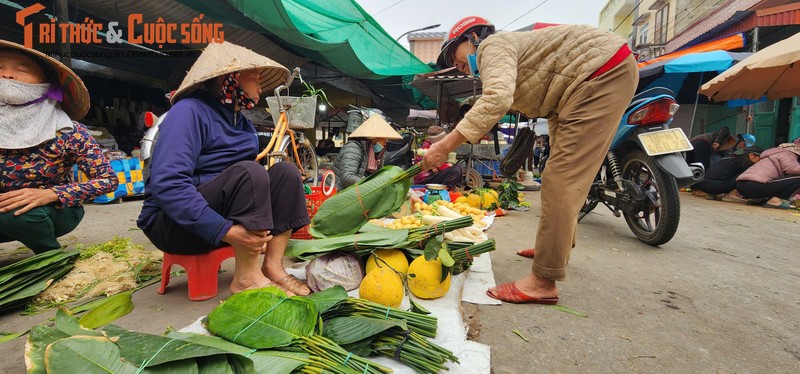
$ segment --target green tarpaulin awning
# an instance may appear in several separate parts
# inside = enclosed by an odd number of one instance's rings
[[[180,0],[184,4],[223,22],[228,22],[244,28],[253,29],[256,24],[263,30],[252,30],[272,34],[298,53],[310,58],[316,62],[329,65],[352,77],[375,80],[396,76],[409,75],[432,72],[430,68],[397,42],[367,13],[353,0],[320,1],[316,0],[233,0],[198,1]]]

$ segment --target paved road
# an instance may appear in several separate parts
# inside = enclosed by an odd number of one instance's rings
[[[579,224],[578,244],[572,254],[567,281],[560,284],[561,305],[589,315],[584,319],[549,307],[528,305],[476,306],[464,304],[466,318],[473,327],[472,335],[480,342],[492,346],[492,373],[589,372],[754,373],[800,373],[800,268],[798,264],[800,217],[787,212],[707,200],[682,194],[682,224],[675,239],[658,249],[638,242],[623,223],[601,207]],[[180,328],[207,314],[227,294],[225,285],[230,281],[231,271],[220,274],[221,291],[217,298],[204,302],[189,302],[185,294],[185,279],[173,280],[173,291],[158,296],[154,286],[134,294],[135,311],[117,322],[124,327],[159,334],[170,326]],[[514,255],[515,249],[531,246],[538,220],[538,193],[527,193],[534,206],[531,212],[515,212],[497,221],[488,234],[498,240],[498,251],[492,254],[497,283],[514,280],[529,271],[531,261]],[[87,244],[107,241],[115,235],[127,237],[152,248],[140,231],[132,230],[141,201],[130,201],[120,204],[87,206],[86,218],[69,240]],[[23,339],[0,345],[0,373],[24,373]],[[30,317],[8,315],[0,317],[0,331],[19,331],[48,319],[52,312]],[[0,264],[28,255],[14,243],[0,244]],[[511,332],[517,328],[531,341],[527,343]]]

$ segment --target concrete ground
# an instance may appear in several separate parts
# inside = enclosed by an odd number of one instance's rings
[[[624,222],[600,206],[579,225],[577,246],[572,253],[567,280],[559,284],[561,305],[588,315],[586,319],[545,306],[504,304],[500,306],[462,304],[474,339],[492,347],[492,370],[494,374],[545,372],[571,373],[600,372],[741,373],[800,373],[800,271],[798,267],[798,213],[702,199],[683,193],[681,225],[674,240],[656,249],[636,241]],[[186,298],[185,277],[174,278],[166,295],[157,295],[155,285],[134,294],[135,310],[116,322],[126,328],[158,334],[170,327],[181,328],[209,312],[226,296],[231,271],[220,274],[220,292],[217,298],[203,302],[191,302]],[[526,193],[534,205],[530,212],[514,212],[497,220],[488,234],[498,240],[498,249],[492,256],[497,283],[515,280],[530,271],[530,260],[514,255],[516,249],[532,246],[539,215],[537,191]],[[142,201],[131,200],[120,204],[87,206],[86,219],[64,242],[89,244],[107,241],[115,235],[133,238],[134,242],[153,248],[141,232],[133,228]],[[24,373],[23,351],[24,338],[0,345],[0,373]],[[22,331],[53,316],[53,311],[33,316],[0,315],[0,331]],[[0,265],[30,255],[16,243],[0,244]],[[530,342],[512,333],[517,328]],[[231,259],[224,264],[230,270]]]

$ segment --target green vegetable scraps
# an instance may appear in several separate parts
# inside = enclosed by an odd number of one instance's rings
[[[526,342],[529,342],[529,339],[523,335],[521,331],[517,329],[512,330],[512,332],[518,336]]]

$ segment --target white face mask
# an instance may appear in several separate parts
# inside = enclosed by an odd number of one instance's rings
[[[0,105],[20,105],[25,104],[40,98],[47,93],[48,88],[50,87],[50,83],[34,84],[26,83],[11,79],[0,79]]]

